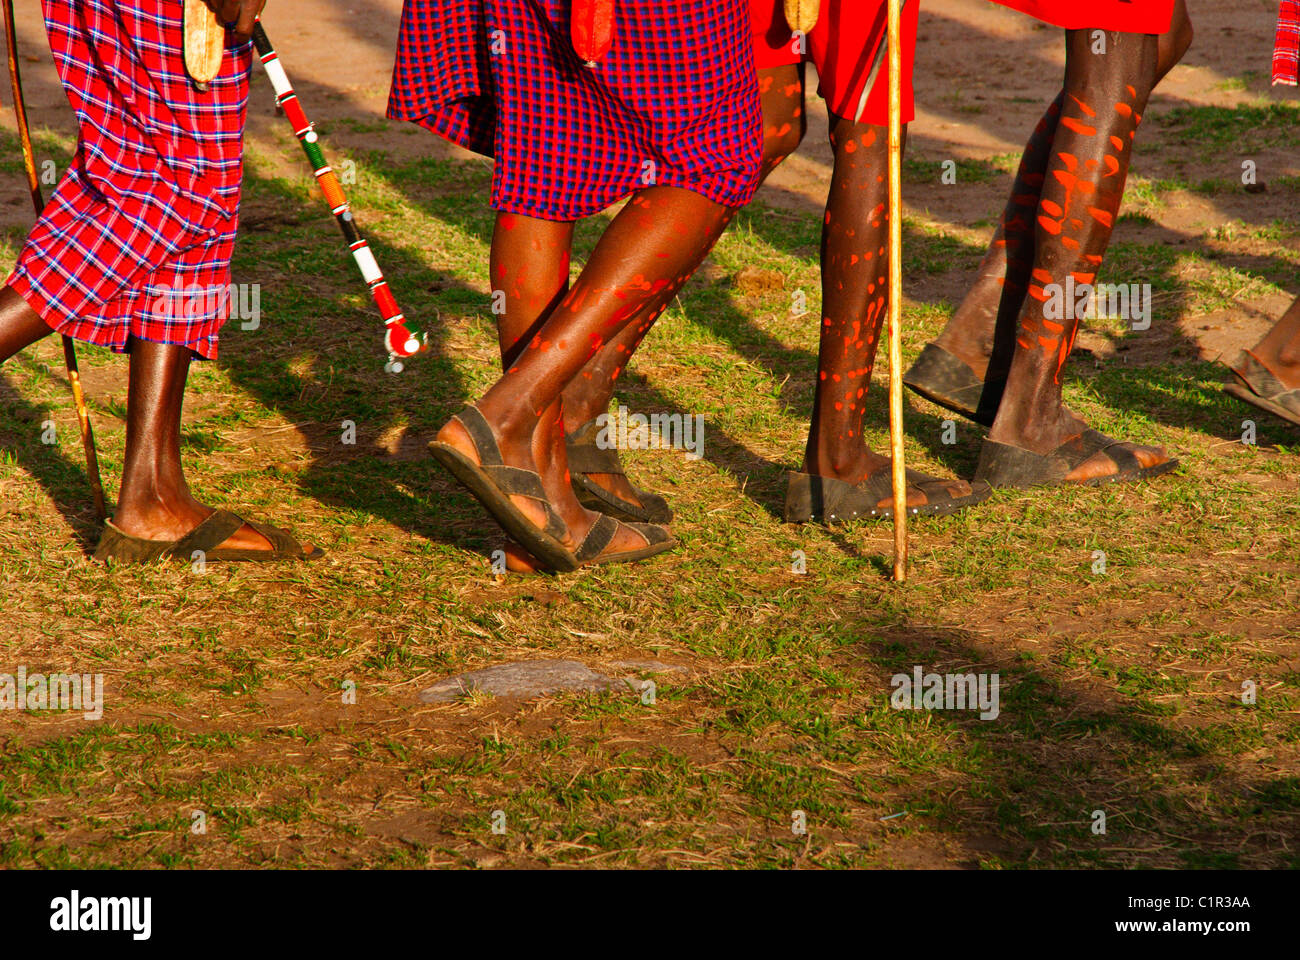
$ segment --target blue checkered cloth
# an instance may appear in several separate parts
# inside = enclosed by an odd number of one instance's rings
[[[544,219],[567,221],[590,216],[647,185],[668,185],[692,190],[724,206],[743,206],[758,185],[762,131],[747,0],[619,0],[612,48],[596,67],[585,66],[570,44],[569,0],[405,0],[388,116],[417,123],[460,145],[497,160],[490,199],[493,209]]]

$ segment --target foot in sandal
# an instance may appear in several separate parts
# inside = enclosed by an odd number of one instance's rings
[[[1058,484],[1088,486],[1152,478],[1177,470],[1179,461],[1170,457],[1163,447],[1141,445],[1113,439],[1093,429],[1061,404],[1053,411],[1030,414],[1028,420],[1018,420],[1010,415],[1013,411],[1024,415],[1033,405],[1004,402],[1004,408],[985,442],[975,476],[993,487],[1026,487]]]
[[[891,460],[863,449],[862,467],[851,472],[837,471],[823,465],[817,473],[788,473],[784,520],[791,523],[818,522],[831,525],[865,519],[891,520],[894,515]],[[988,483],[936,478],[908,468],[906,493],[908,516],[937,516],[950,514],[983,501],[992,494]]]
[[[498,522],[514,542],[546,568],[567,572],[584,566],[644,559],[672,548],[676,543],[664,528],[648,524],[629,524],[583,508],[570,488],[559,419],[543,417],[536,422],[535,435],[527,444],[508,444],[477,407],[468,406],[444,426],[430,447],[432,453]],[[550,452],[555,458],[538,465],[532,455],[534,449]]]
[[[164,559],[174,559],[189,562],[201,556],[204,562],[263,562],[275,560],[312,560],[324,555],[325,550],[310,543],[298,541],[286,531],[276,527],[245,521],[242,517],[225,510],[213,510],[192,528],[177,536],[174,523],[158,518],[146,536],[133,535],[112,519],[107,523],[94,555],[97,560],[136,563],[144,563]]]
[[[1176,0],[1165,31],[1150,35],[1151,22],[1125,26],[1126,21],[1152,16],[1151,5],[1134,4],[1132,10],[1094,11],[1086,29],[1067,30],[1065,83],[1043,114],[1026,144],[1009,198],[973,285],[936,341],[926,346],[903,380],[910,389],[943,407],[992,427],[1004,396],[1024,398],[1045,390],[1042,380],[1021,376],[1012,384],[1007,375],[1013,352],[1036,352],[1056,387],[1077,333],[1077,320],[1045,315],[1041,306],[1072,277],[1076,284],[1093,284],[1104,260],[1150,90],[1178,63],[1192,42],[1192,26],[1183,0]],[[1058,426],[1049,419],[1059,415],[1058,405],[1038,404],[1050,417],[1041,427],[1042,438],[1008,432],[992,439],[1045,455],[1083,434],[1087,425],[1077,422]],[[1098,57],[1090,46],[1095,28],[1116,32],[1105,57]],[[1082,472],[1090,476],[1109,469],[1100,459]],[[1150,448],[1133,448],[1140,461],[1151,461]]]
[[[661,524],[672,522],[673,513],[664,497],[634,486],[625,474],[618,450],[602,446],[597,442],[601,429],[596,419],[592,419],[566,434],[566,443],[572,487],[580,502],[586,507],[622,520]]]
[[[1244,352],[1229,368],[1235,379],[1224,386],[1225,391],[1250,404],[1291,423],[1300,425],[1300,298],[1297,298],[1289,309],[1253,348]]]

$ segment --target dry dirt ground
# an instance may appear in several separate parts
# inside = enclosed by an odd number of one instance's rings
[[[407,311],[429,327],[433,349],[398,378],[382,374],[377,321],[262,75],[251,93],[248,182],[235,280],[262,285],[262,327],[226,330],[220,360],[192,374],[184,447],[191,482],[203,497],[296,529],[331,552],[307,567],[102,569],[87,558],[96,537],[57,343],[40,344],[0,370],[0,671],[103,673],[105,715],[0,713],[0,865],[101,866],[1170,866],[1297,867],[1300,788],[1297,765],[1300,433],[1223,396],[1215,360],[1253,343],[1300,291],[1298,130],[1293,91],[1268,88],[1273,3],[1190,0],[1197,41],[1152,99],[1105,278],[1153,284],[1156,310],[1149,332],[1100,321],[1080,337],[1067,399],[1107,432],[1172,447],[1184,469],[1156,483],[1097,491],[1003,492],[975,511],[914,526],[912,583],[887,584],[888,528],[796,529],[779,521],[784,471],[798,467],[815,369],[816,325],[788,314],[792,291],[805,291],[816,316],[818,222],[830,171],[824,110],[815,102],[808,138],[722,242],[633,363],[619,400],[638,410],[704,413],[708,430],[703,461],[653,451],[628,457],[638,480],[672,497],[681,549],[650,564],[557,578],[493,578],[486,559],[500,536],[423,452],[439,423],[491,381],[495,359],[486,271],[488,163],[383,117],[400,3],[271,0],[264,20],[334,161],[349,168],[353,201]],[[1064,57],[1060,33],[981,0],[926,0],[907,168],[905,363],[937,332],[969,284],[1007,192],[1022,141],[1057,88]],[[654,704],[619,694],[421,703],[417,692],[446,676],[506,660],[666,661]],[[890,677],[919,665],[933,672],[997,671],[1003,684],[1000,718],[889,709]],[[42,157],[65,165],[75,134],[39,28],[38,0],[18,0],[30,108]],[[127,368],[120,358],[88,349],[82,357],[111,497],[121,465]],[[957,445],[942,444],[943,411],[909,397],[909,460],[923,469],[970,474],[981,431],[961,421]],[[10,264],[32,219],[7,109],[0,161],[0,262]],[[872,402],[872,444],[885,440],[880,369]],[[1267,189],[1241,189],[1247,160]],[[958,161],[958,183],[939,181],[947,159]],[[340,443],[343,421],[356,424],[357,444]],[[584,228],[579,251],[589,251],[600,223]],[[1245,420],[1256,421],[1257,443],[1240,442]]]

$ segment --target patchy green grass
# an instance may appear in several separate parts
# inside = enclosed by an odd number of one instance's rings
[[[273,173],[297,148],[288,138],[252,150],[236,280],[261,284],[263,321],[255,331],[228,326],[219,362],[193,368],[183,443],[191,485],[206,498],[288,526],[330,549],[325,561],[297,567],[99,567],[85,556],[96,535],[57,343],[45,342],[5,365],[0,381],[0,670],[103,672],[109,691],[103,720],[27,713],[0,717],[0,866],[369,865],[1212,867],[1297,866],[1284,841],[1300,827],[1297,767],[1300,433],[1228,399],[1176,320],[1293,284],[1299,259],[1286,221],[1243,220],[1176,247],[1153,235],[1171,195],[1201,181],[1162,175],[1133,182],[1142,212],[1114,242],[1103,280],[1151,283],[1158,298],[1151,332],[1098,322],[1120,353],[1073,364],[1066,400],[1105,432],[1172,447],[1183,470],[1153,484],[1089,490],[1002,491],[974,511],[912,524],[912,580],[902,588],[885,580],[892,534],[886,525],[793,528],[780,520],[785,471],[798,468],[812,401],[819,299],[817,210],[748,209],[665,315],[626,375],[618,399],[637,410],[704,414],[706,453],[698,463],[665,451],[628,454],[635,479],[671,497],[680,549],[648,563],[559,577],[495,579],[486,560],[502,537],[422,450],[440,423],[496,377],[486,266],[491,223],[484,165],[352,150],[354,205],[408,313],[427,327],[432,349],[398,377],[383,374],[378,321],[308,176]],[[524,658],[661,660],[687,669],[656,674],[656,703],[613,693],[517,702],[476,695],[439,707],[419,703],[417,691],[452,673]],[[943,293],[968,282],[984,250],[962,227],[909,218],[905,363],[935,334],[953,310]],[[998,673],[1001,715],[891,709],[891,677],[913,670]],[[1292,107],[1175,108],[1158,122],[1217,151],[1251,138],[1290,137]],[[947,445],[944,410],[908,396],[908,462],[925,471],[971,475],[983,432],[962,420]],[[81,350],[109,489],[121,473],[126,382],[120,357]],[[958,162],[957,179],[994,193],[1016,157]],[[886,445],[883,379],[868,400],[868,442]],[[909,161],[909,182],[938,184],[941,163]],[[603,223],[579,228],[577,258],[587,257]],[[1259,444],[1239,443],[1245,418],[1258,419]],[[747,286],[740,274],[758,264],[771,282]],[[806,293],[808,315],[790,316],[793,291]],[[9,262],[23,236],[16,227],[3,235]],[[360,142],[377,127],[339,122]],[[67,144],[45,139],[42,149],[66,161]],[[1092,833],[1095,810],[1107,814],[1106,834]],[[44,423],[54,421],[57,443],[40,442]],[[340,442],[349,419],[358,443]]]

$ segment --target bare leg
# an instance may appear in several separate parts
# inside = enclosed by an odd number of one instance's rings
[[[994,335],[1000,310],[1005,311],[1011,323],[1018,317],[1026,292],[1034,251],[1034,222],[1065,93],[1063,90],[1045,111],[1026,145],[1011,193],[992,241],[980,266],[977,280],[935,342],[970,366],[980,379],[984,379],[994,344]]]
[[[887,129],[859,123],[831,114],[830,135],[835,160],[823,225],[821,258],[822,298],[818,372],[814,405],[802,472],[857,484],[890,466],[890,458],[871,452],[862,440],[862,424],[880,332],[888,310],[888,234]],[[803,111],[803,70],[801,65],[759,71],[764,117],[764,177],[798,147],[807,126]],[[953,496],[969,496],[971,487],[962,481],[951,482]],[[911,486],[907,497],[914,506],[925,502],[925,494]]]
[[[617,336],[609,339],[563,392],[564,425],[566,433],[570,433],[608,410],[618,377],[650,328],[649,323],[628,324]],[[803,64],[758,70],[764,120],[764,151],[762,173],[763,179],[799,146],[806,130],[806,118],[803,107]],[[588,474],[588,478],[626,501],[639,504],[635,489],[625,476],[608,474]]]
[[[1288,389],[1300,389],[1300,298],[1297,299],[1277,323],[1250,352]]]
[[[512,365],[569,289],[570,260],[574,223],[565,221],[550,221],[508,213],[498,213],[492,241],[490,265],[493,291],[504,294],[505,313],[498,318],[498,336],[501,350],[503,370]]]
[[[618,377],[650,328],[646,321],[627,325],[618,335],[609,339],[564,391],[563,402],[565,431],[571,432],[608,410]],[[766,176],[798,147],[807,128],[803,108],[803,66],[799,64],[758,70],[765,130],[762,178]],[[590,479],[624,500],[639,504],[634,488],[624,475],[588,474]]]
[[[52,330],[18,293],[7,286],[0,290],[0,364],[28,346],[51,334]]]
[[[112,523],[130,535],[147,539],[174,541],[182,538],[214,511],[191,497],[180,464],[180,418],[186,376],[193,353],[187,348],[131,341],[126,457],[119,503]],[[7,287],[0,291],[0,362],[53,331],[19,294]],[[221,545],[233,548],[270,550],[270,543],[246,525]]]
[[[801,63],[757,70],[758,75],[764,131],[764,143],[761,179],[765,181],[772,171],[797,149],[806,133],[807,121],[805,110],[805,65]]]
[[[475,405],[493,427],[505,463],[539,472],[549,502],[567,526],[566,545],[575,548],[599,516],[583,508],[569,487],[561,394],[603,348],[630,327],[646,331],[708,252],[733,213],[693,192],[673,187],[652,187],[635,195],[609,226],[578,279],[499,380]],[[452,420],[440,430],[438,438],[476,459],[475,445],[458,422]],[[609,550],[618,551],[643,547],[642,538],[629,528],[621,528]],[[520,496],[515,503],[539,527],[545,526],[544,512],[538,504]],[[612,383],[627,360],[608,377]]]
[[[822,315],[817,384],[803,472],[857,485],[878,473],[890,470],[891,459],[870,451],[863,439],[863,419],[880,335],[888,310],[888,130],[830,115],[830,138],[835,157],[822,234]],[[952,497],[965,497],[973,493],[969,484],[955,479],[947,484]],[[908,503],[915,506],[928,502],[925,493],[913,486],[908,486]]]
[[[1130,151],[1155,78],[1159,45],[1155,36],[1110,33],[1104,55],[1092,53],[1090,31],[1067,31],[1067,63],[1064,105],[1052,142],[1049,174],[1044,181],[1035,222],[1034,255],[1029,287],[1015,331],[1015,344],[1006,389],[988,439],[1046,455],[1088,427],[1061,403],[1061,374],[1078,332],[1079,318],[1045,316],[1046,285],[1063,284],[1071,275],[1077,283],[1093,283],[1104,254],[1122,198]],[[1112,474],[1118,467],[1102,452],[1077,467],[1065,480],[1074,482]],[[1136,446],[1133,453],[1144,468],[1167,460],[1162,449]]]
[[[980,379],[984,379],[994,344],[994,332],[1000,315],[1004,329],[1014,328],[1026,295],[1034,253],[1035,232],[1034,227],[1061,111],[1067,105],[1065,88],[1061,90],[1043,115],[1027,143],[1012,191],[992,242],[980,266],[978,278],[935,343],[965,362]],[[1154,87],[1181,60],[1193,40],[1193,31],[1184,0],[1178,0],[1169,32],[1159,36]],[[1118,157],[1126,176],[1131,152],[1125,149]],[[1106,60],[1088,52],[1087,59],[1075,67]],[[1143,78],[1134,77],[1135,87]],[[1087,88],[1087,73],[1082,81]]]
[[[119,502],[112,522],[126,533],[144,539],[174,541],[185,536],[214,511],[191,496],[181,465],[180,426],[184,388],[193,353],[189,348],[131,340],[126,451]],[[239,549],[270,550],[269,542],[245,525],[220,546]]]

